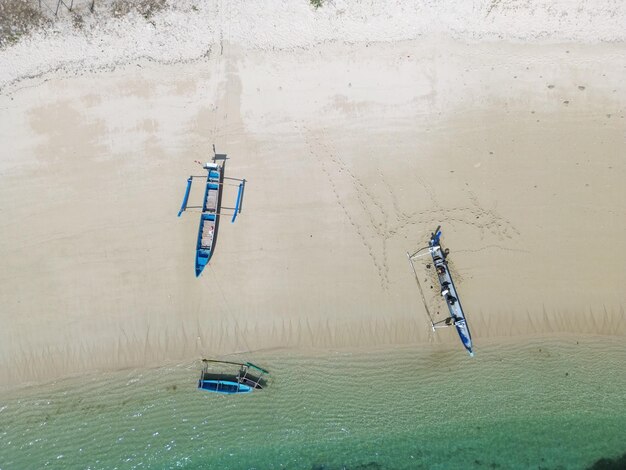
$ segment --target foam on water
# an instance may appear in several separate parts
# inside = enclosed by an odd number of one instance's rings
[[[196,363],[145,371],[118,372],[5,393],[0,404],[0,469],[47,468],[123,469],[138,468],[300,469],[505,468],[586,468],[602,457],[614,458],[626,452],[626,346],[621,338],[568,339],[527,341],[523,343],[480,347],[475,358],[470,358],[459,348],[407,348],[370,352],[302,353],[283,351],[247,356],[272,371],[270,388],[245,396],[221,396],[195,390],[200,364]]]

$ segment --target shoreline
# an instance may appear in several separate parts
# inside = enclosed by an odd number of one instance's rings
[[[250,361],[271,369],[283,360],[309,362],[318,360],[327,361],[336,358],[352,358],[365,367],[368,361],[398,355],[406,356],[412,354],[422,358],[427,357],[434,362],[443,360],[446,367],[474,367],[475,362],[482,363],[496,360],[501,354],[511,354],[511,351],[524,351],[535,356],[548,358],[555,354],[562,355],[564,350],[580,347],[604,348],[606,354],[615,349],[623,350],[622,335],[609,335],[562,333],[553,334],[544,333],[536,335],[522,335],[514,337],[490,337],[481,341],[475,357],[469,357],[458,342],[457,336],[448,341],[439,334],[433,342],[384,344],[326,348],[306,347],[276,347],[253,351],[240,351],[217,355],[199,355],[194,358],[148,362],[139,366],[129,365],[112,369],[108,368],[82,370],[60,376],[47,377],[43,373],[37,381],[23,382],[16,382],[7,386],[0,386],[0,394],[7,400],[20,397],[22,393],[38,393],[41,388],[50,386],[62,390],[80,388],[80,383],[89,383],[95,386],[102,383],[102,377],[115,377],[119,380],[125,374],[131,382],[140,377],[160,371],[187,370],[188,382],[178,384],[192,390],[194,386],[195,376],[200,374],[202,367],[201,358],[212,358],[228,361]],[[276,379],[276,371],[269,370],[273,380],[284,380],[284,377]]]
[[[616,374],[626,358],[626,346],[621,339],[599,341],[581,339],[579,345],[570,340],[484,348],[482,355],[471,359],[462,351],[430,351],[419,348],[404,348],[355,354],[348,352],[323,353],[313,358],[298,353],[262,354],[247,358],[269,369],[272,376],[268,388],[243,396],[222,396],[195,389],[201,367],[198,363],[87,376],[3,395],[0,411],[5,429],[0,445],[4,466],[11,468],[39,467],[56,468],[112,467],[130,465],[154,468],[203,465],[208,461],[223,469],[251,468],[262,461],[271,466],[307,468],[322,464],[331,469],[373,467],[411,470],[417,467],[466,468],[468,460],[475,467],[526,468],[530,466],[585,468],[602,458],[618,460],[624,451],[621,429],[625,420],[623,374]],[[450,452],[450,435],[454,435],[458,452]]]

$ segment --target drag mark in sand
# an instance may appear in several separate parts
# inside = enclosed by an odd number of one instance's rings
[[[470,189],[466,189],[468,198],[472,205],[468,210],[478,223],[471,220],[466,222],[480,229],[482,237],[487,232],[498,237],[498,240],[513,239],[515,235],[519,236],[520,232],[509,220],[497,214],[495,211],[496,202],[493,209],[488,210],[482,207],[476,195]]]
[[[468,205],[448,207],[441,205],[432,189],[427,191],[431,201],[431,209],[416,210],[410,214],[403,214],[404,221],[397,229],[404,229],[407,225],[425,226],[435,225],[445,222],[457,223],[470,226],[480,231],[482,239],[487,234],[501,241],[511,240],[520,235],[519,230],[507,219],[496,213],[495,208],[489,209],[484,208],[475,194],[470,190],[466,188]],[[496,244],[486,246],[509,250],[516,251]],[[428,188],[421,180],[420,183],[424,188]]]
[[[496,213],[495,206],[491,209],[484,208],[476,195],[470,189],[465,189],[465,205],[446,207],[439,202],[435,190],[418,176],[411,177],[423,191],[428,208],[420,209],[410,212],[402,209],[396,190],[392,187],[381,168],[377,168],[375,182],[369,183],[357,176],[330,143],[331,139],[324,130],[314,131],[296,124],[296,131],[301,134],[309,149],[310,154],[319,164],[329,184],[335,199],[367,251],[379,278],[382,290],[387,290],[390,284],[388,254],[389,242],[399,235],[405,235],[408,230],[414,232],[413,227],[421,229],[442,223],[457,223],[473,227],[480,232],[482,239],[487,234],[500,241],[511,240],[520,234],[516,227],[508,220]],[[505,250],[510,249],[493,243],[487,246]],[[346,198],[354,198],[357,204],[348,204]],[[347,191],[343,188],[353,188]]]
[[[345,164],[325,142],[328,139],[318,138],[311,139],[312,132],[307,129],[296,126],[296,130],[302,134],[313,158],[318,161],[334,195],[338,205],[344,213],[369,255],[380,279],[382,290],[388,289],[389,283],[388,273],[389,269],[386,261],[386,238],[385,234],[388,223],[386,211],[378,201],[374,199],[363,183],[349,170]],[[333,175],[337,172],[347,174],[350,180],[350,185],[356,190],[354,194],[369,223],[369,224],[362,223],[357,220],[358,214],[353,214],[345,204],[339,191],[340,186],[337,177]],[[380,241],[382,246],[378,250],[374,245],[376,241]],[[380,218],[374,214],[373,210],[379,212]],[[321,151],[316,151],[314,147],[321,147]]]

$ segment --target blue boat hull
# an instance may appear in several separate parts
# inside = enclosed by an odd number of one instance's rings
[[[195,270],[196,277],[200,276],[205,267],[209,262],[213,254],[215,248],[220,219],[220,213],[224,170],[225,162],[221,166],[217,166],[213,169],[209,168],[207,178],[203,202],[202,213],[200,219],[196,249]]]
[[[234,394],[249,393],[253,391],[253,388],[245,384],[232,381],[222,380],[204,380],[200,379],[198,384],[198,388],[209,392],[225,394]]]

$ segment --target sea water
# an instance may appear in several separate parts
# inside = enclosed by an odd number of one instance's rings
[[[473,359],[458,345],[415,346],[372,351],[276,351],[229,358],[255,361],[272,372],[268,388],[245,395],[219,395],[195,389],[202,365],[200,361],[162,368],[91,375],[0,394],[0,469],[317,469],[585,469],[605,457],[607,465],[619,468],[617,461],[626,451],[626,345],[623,338],[547,338],[479,346]]]

